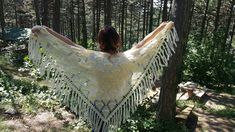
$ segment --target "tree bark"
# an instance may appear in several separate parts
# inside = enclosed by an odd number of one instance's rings
[[[18,27],[18,16],[16,8],[16,4],[17,4],[14,0],[14,7],[15,15],[15,19],[16,23],[15,21],[15,26]]]
[[[128,49],[130,49],[132,45],[132,24],[133,10],[133,5],[130,5],[130,16],[131,14],[130,18],[130,22],[129,26],[130,24],[129,35],[129,45]]]
[[[93,5],[92,10],[92,41],[95,42],[96,34],[96,1],[98,0],[93,0],[92,7]],[[93,47],[94,49],[94,44]]]
[[[224,49],[231,50],[227,48],[229,47],[227,46],[226,45],[226,44],[229,32],[232,19],[234,10],[233,11],[234,8],[235,0],[232,0],[230,3],[230,9],[229,16],[227,22],[226,29],[225,30],[225,34],[222,47],[222,51],[226,50]]]
[[[80,42],[81,38],[79,37],[81,36],[80,33],[80,0],[77,0],[77,6],[78,10],[77,17],[77,39],[80,44]]]
[[[227,50],[227,53],[229,53],[232,46],[233,39],[235,30],[235,19],[234,19],[232,31],[231,32],[231,36],[229,42],[228,49],[230,50]]]
[[[192,0],[174,0],[174,3],[172,13],[172,20],[174,21],[176,30],[177,30],[179,38],[176,49],[175,48],[176,53],[170,58],[168,67],[164,68],[164,70],[162,78],[161,88],[159,102],[159,106],[158,104],[159,109],[158,116],[160,121],[174,121],[175,115],[176,106],[176,102],[177,84],[181,81],[182,75],[182,69],[183,57],[186,45],[189,32],[189,21],[192,3]]]
[[[39,9],[38,4],[38,0],[34,0],[33,3],[35,11],[36,19],[36,21],[37,25],[41,25],[40,18]]]
[[[220,15],[219,17],[220,13],[221,5],[221,0],[218,0],[217,3],[216,15],[214,23],[214,31],[216,32],[219,26],[219,19]]]
[[[206,21],[208,11],[209,3],[210,0],[206,0],[206,5],[205,10],[202,21],[201,29],[200,34],[200,39],[199,37],[200,41],[201,43],[204,35],[204,32]]]
[[[146,37],[145,36],[146,20],[146,2],[147,4],[146,0],[143,0],[144,4],[144,8],[143,17],[143,26],[142,33],[143,31],[142,35],[142,38]]]
[[[149,15],[150,10],[149,12],[150,7],[149,9],[150,2],[148,1],[146,1],[146,25],[145,23],[146,27],[145,34],[146,36],[148,34],[149,24],[149,19],[150,13]]]
[[[150,14],[149,27],[149,32],[152,32],[153,24],[153,0],[150,0]]]
[[[162,12],[162,0],[160,0],[160,7],[158,17],[158,21],[157,25],[161,24],[160,23],[161,16]]]
[[[122,0],[122,13],[121,26],[121,41],[124,42],[124,23],[125,15],[124,17],[125,11],[125,1],[127,0]]]
[[[6,46],[5,39],[5,23],[4,10],[4,0],[0,0],[0,20],[2,32],[3,45],[0,45],[0,47],[2,47]]]
[[[167,21],[167,6],[168,0],[164,0],[163,11],[162,17],[162,21]]]
[[[127,9],[128,11],[128,6],[126,2],[125,15],[125,27],[124,31],[125,29],[124,40],[125,40],[124,43],[124,48],[126,51],[127,47],[127,35],[128,31],[127,24],[128,19],[127,21],[128,16]]]
[[[138,14],[138,18],[137,22],[138,20],[137,27],[137,42],[139,42],[140,30],[140,19],[141,15],[139,14],[141,14],[139,10]]]
[[[96,17],[96,34],[98,34],[100,27],[100,16],[101,12],[100,9],[101,11],[100,6],[100,1],[98,0],[96,2],[96,7],[97,5],[96,9],[97,8],[96,14],[97,12]]]
[[[53,11],[53,23],[52,21],[53,26],[53,30],[54,30],[59,33],[60,33],[60,7],[61,3],[60,0],[54,0]]]
[[[70,29],[70,37],[72,41],[75,41],[75,38],[74,33],[75,35],[74,26],[74,9],[73,0],[71,0],[70,3],[70,14],[69,21],[70,27],[69,25]]]
[[[111,21],[112,7],[112,1],[110,0],[105,0],[105,8],[104,6],[105,10],[105,25],[110,25],[111,27]]]
[[[82,0],[82,13],[81,11],[82,19],[82,33],[83,37],[82,42],[83,45],[86,49],[88,47],[87,42],[87,36],[86,21],[85,7],[85,3],[84,0]]]
[[[48,4],[49,4],[48,0],[42,0],[42,6],[43,10],[42,15],[42,24],[46,26],[49,26],[49,22],[48,13]]]
[[[170,0],[170,5],[169,9],[168,14],[171,14],[173,4],[173,0]],[[169,16],[168,19],[170,19]]]

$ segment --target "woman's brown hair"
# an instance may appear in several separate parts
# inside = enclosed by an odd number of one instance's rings
[[[112,55],[113,55],[118,53],[119,49],[121,46],[121,41],[120,37],[116,31],[112,26],[106,26],[101,30],[100,30],[97,38],[98,44],[99,42],[100,49],[102,52],[106,52],[111,54]]]

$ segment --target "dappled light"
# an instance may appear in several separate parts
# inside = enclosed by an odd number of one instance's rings
[[[231,132],[235,130],[235,19],[235,0],[70,0],[66,1],[60,0],[0,0],[0,131],[14,131],[25,132],[29,131],[42,132],[68,132],[72,131],[85,132],[171,132],[206,131]]]

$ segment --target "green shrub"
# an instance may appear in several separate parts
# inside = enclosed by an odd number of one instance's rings
[[[194,81],[203,85],[205,85],[209,87],[219,88],[226,87],[232,87],[235,83],[235,55],[233,52],[234,49],[227,49],[228,47],[222,45],[224,38],[223,39],[224,34],[222,29],[220,29],[217,33],[217,34],[213,36],[211,35],[207,35],[205,39],[201,43],[196,35],[193,35],[193,33],[190,35],[187,47],[186,54],[184,61],[184,80],[189,80]]]

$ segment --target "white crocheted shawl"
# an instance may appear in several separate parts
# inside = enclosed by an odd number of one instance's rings
[[[155,81],[159,79],[163,67],[167,66],[167,62],[174,51],[178,37],[175,28],[167,26],[173,24],[170,22],[157,34],[151,42],[141,48],[133,48],[110,58],[109,54],[97,51],[89,50],[79,46],[77,47],[69,45],[50,34],[45,28],[41,27],[40,32],[37,37],[31,34],[28,48],[30,57],[35,65],[39,67],[41,76],[46,75],[46,79],[51,81],[54,88],[58,96],[63,100],[62,103],[67,106],[80,117],[89,122],[92,127],[96,131],[106,131],[117,128],[122,123],[124,123],[135,110],[145,97],[146,92],[153,86]]]

